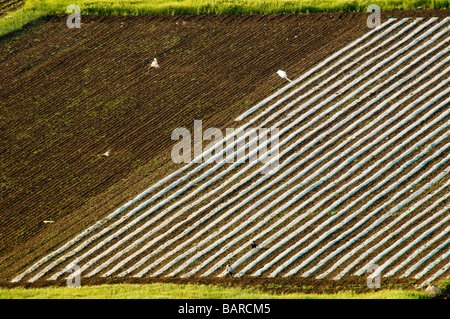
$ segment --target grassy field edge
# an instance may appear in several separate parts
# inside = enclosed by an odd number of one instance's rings
[[[36,21],[47,14],[44,11],[40,10],[23,9],[23,8],[16,11],[9,13],[2,19],[0,19],[0,37],[7,35],[21,29],[26,25],[35,21]]]
[[[264,292],[256,288],[241,288],[235,287],[231,288],[212,285],[204,285],[160,283],[140,285],[130,284],[124,284],[89,286],[83,286],[79,288],[61,287],[34,288],[28,289],[24,288],[0,289],[0,299],[426,299],[430,298],[427,294],[419,291],[399,290],[381,290],[359,294],[351,290],[338,292],[333,294],[314,294],[301,293],[279,294],[268,292]]]
[[[67,14],[67,7],[75,2],[80,8],[82,14],[151,15],[200,14],[266,14],[289,13],[336,12],[364,12],[369,4],[376,4],[380,6],[381,10],[412,9],[419,7],[425,9],[449,9],[449,0],[386,0],[382,1],[364,0],[325,0],[319,2],[315,0],[210,0],[181,0],[177,1],[165,0],[142,0],[130,2],[125,1],[101,0],[92,1],[88,0],[25,0],[24,6],[0,19],[0,37],[20,29],[25,25],[47,15]]]

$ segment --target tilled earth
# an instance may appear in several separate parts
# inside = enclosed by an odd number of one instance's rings
[[[192,133],[193,119],[203,119],[203,127],[233,127],[236,117],[286,83],[274,73],[281,68],[292,78],[304,73],[317,63],[367,32],[366,13],[329,13],[321,14],[186,16],[82,16],[82,29],[67,29],[64,16],[48,17],[28,26],[22,31],[0,39],[0,104],[1,160],[0,281],[5,285],[17,272],[54,249],[179,167],[170,160],[171,141],[170,134],[177,127],[187,127]],[[353,287],[365,288],[365,279],[347,279],[338,282],[325,280],[319,282],[308,278],[209,278],[173,279],[160,277],[153,279],[85,279],[86,285],[107,282],[150,282],[157,281],[255,285],[278,284],[291,291],[304,286],[303,290],[324,292]],[[446,17],[447,11],[385,11],[382,17]],[[410,280],[390,279],[384,287],[412,287]],[[158,58],[160,69],[148,68],[154,57]],[[49,281],[37,281],[32,286],[49,285]],[[109,156],[100,155],[109,150]],[[43,223],[50,219],[55,223]]]
[[[18,9],[19,8],[23,5],[24,1],[20,0],[1,0],[0,3],[0,18],[7,16],[8,12],[11,12]]]

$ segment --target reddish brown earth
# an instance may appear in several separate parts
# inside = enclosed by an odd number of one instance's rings
[[[367,32],[366,13],[326,13],[320,14],[185,16],[85,16],[81,29],[67,29],[64,16],[44,18],[21,31],[0,39],[0,166],[0,283],[9,286],[6,281],[46,251],[51,251],[180,166],[170,160],[170,151],[174,143],[169,137],[175,127],[192,128],[194,119],[203,119],[203,127],[234,127],[234,118],[286,83],[274,73],[281,68],[292,77],[300,75],[313,65]],[[361,279],[333,282],[324,281],[319,285],[312,279],[276,279],[269,281],[287,287],[315,285],[314,291],[326,292],[340,286],[365,284]],[[400,11],[383,13],[384,17],[447,16],[448,11]],[[191,282],[228,284],[236,279],[169,279],[159,278],[155,281]],[[265,285],[267,278],[248,278],[238,284]],[[409,287],[408,280],[400,281],[393,279],[385,284]],[[104,280],[94,278],[84,283],[118,282],[117,279]],[[148,68],[154,57],[158,58],[161,69]],[[109,149],[110,157],[98,156]],[[32,285],[46,285],[50,282],[39,281]],[[44,224],[43,220],[54,220],[52,224]],[[153,282],[144,278],[137,282]]]

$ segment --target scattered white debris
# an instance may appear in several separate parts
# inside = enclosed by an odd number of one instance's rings
[[[153,61],[150,66],[150,67],[159,68],[159,65],[156,58],[155,57]]]
[[[104,156],[106,157],[110,156],[111,152],[111,150],[109,149],[104,153],[102,154],[90,155],[96,157],[100,157]]]
[[[45,223],[52,223],[55,221],[47,220],[42,221]]]
[[[286,72],[282,70],[278,70],[277,73],[280,77],[285,79],[291,82],[292,82],[288,77],[287,79],[287,75]]]

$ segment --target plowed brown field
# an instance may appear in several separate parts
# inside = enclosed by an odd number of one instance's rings
[[[19,8],[23,5],[23,1],[19,0],[0,0],[0,18],[1,18],[6,15],[7,15],[7,13],[15,10]]]
[[[368,31],[365,13],[329,13],[321,14],[186,16],[82,16],[82,29],[67,29],[64,16],[47,17],[21,31],[0,39],[0,284],[10,285],[9,281],[26,266],[49,253],[115,209],[179,167],[171,161],[170,152],[174,142],[170,138],[172,130],[178,127],[185,127],[192,131],[194,119],[203,119],[203,127],[235,127],[235,118],[286,83],[274,73],[279,69],[285,70],[290,78],[294,78]],[[109,279],[91,278],[83,283],[118,282],[148,282],[157,281],[230,283],[228,278],[175,278]],[[238,283],[253,284],[277,283],[286,286],[317,284],[314,279],[287,278],[242,278]],[[445,17],[449,14],[445,11],[403,11],[383,13],[383,17]],[[320,290],[355,284],[364,291],[361,279],[346,279],[338,283],[323,279]],[[390,284],[408,285],[408,280],[391,279]],[[149,64],[157,56],[160,69],[149,68]],[[46,285],[51,283],[41,280],[32,285]],[[108,149],[111,155],[102,156]],[[55,223],[43,223],[48,219]]]

